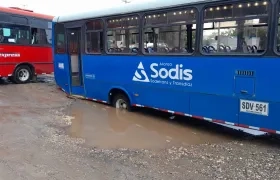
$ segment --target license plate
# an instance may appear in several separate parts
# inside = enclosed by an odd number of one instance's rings
[[[269,103],[253,101],[244,100],[240,100],[240,112],[255,114],[259,115],[268,116],[269,108]]]

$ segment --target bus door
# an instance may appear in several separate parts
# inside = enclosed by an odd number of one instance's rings
[[[69,58],[70,76],[70,94],[82,96],[84,96],[84,85],[82,71],[82,67],[81,48],[81,29],[80,27],[78,28],[71,28],[67,29],[67,50]]]

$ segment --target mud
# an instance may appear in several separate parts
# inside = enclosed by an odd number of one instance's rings
[[[177,122],[170,120],[168,116],[164,117],[156,116],[154,112],[147,112],[147,110],[142,109],[137,112],[128,112],[119,110],[109,106],[88,101],[80,100],[76,100],[66,111],[70,126],[67,130],[67,133],[72,137],[85,139],[86,143],[87,144],[102,148],[120,148],[143,149],[162,149],[174,146],[185,146],[193,144],[218,143],[232,141],[230,140],[234,139],[215,132],[211,132],[206,129],[202,129],[197,126],[191,126],[187,123],[181,124]],[[186,118],[180,121],[187,121],[190,120]]]
[[[141,180],[191,180],[232,179],[240,180],[251,179],[279,179],[280,175],[279,163],[280,159],[279,139],[264,136],[260,138],[244,135],[220,126],[201,121],[179,117],[174,118],[167,114],[145,109],[140,109],[133,113],[125,113],[104,105],[88,101],[71,99],[67,98],[63,92],[57,89],[50,77],[46,80],[42,79],[40,83],[33,83],[22,85],[16,85],[5,82],[0,85],[0,179],[11,180],[78,180],[126,180],[130,179]]]

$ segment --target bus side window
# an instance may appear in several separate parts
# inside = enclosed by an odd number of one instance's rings
[[[228,4],[221,6],[207,7],[204,11],[204,18],[203,43],[201,49],[204,54],[214,53],[247,54],[257,54],[265,52],[266,49],[268,28],[268,10],[269,2],[265,1],[249,2]]]
[[[23,30],[19,30],[18,33],[18,44],[21,44],[26,45],[30,44],[30,42],[29,31]]]
[[[86,23],[86,53],[91,54],[98,54],[102,52],[103,50],[103,21],[101,20],[93,20]]]
[[[59,23],[55,25],[55,52],[59,54],[62,54],[66,52],[65,43],[66,42],[65,35],[65,29],[63,24],[59,24]]]
[[[50,33],[51,35],[50,31],[52,31],[48,29],[32,28],[31,29],[31,44],[46,45],[51,45],[51,40]]]
[[[280,52],[280,4],[279,2],[278,7],[279,12],[277,14],[277,22],[276,20],[277,25],[277,29],[276,36],[277,40],[276,41],[276,46],[275,44],[276,48],[276,50],[279,54]]]
[[[145,15],[144,22],[144,42],[143,40],[144,53],[149,53],[172,54],[177,53],[184,54],[190,54],[194,52],[195,45],[196,23],[196,18],[197,14],[195,8],[187,8],[181,10],[166,12],[149,14]]]
[[[113,53],[132,54],[137,54],[139,49],[139,17],[135,15],[136,16],[123,17],[111,19],[106,19],[107,25],[106,39],[107,41],[106,46],[108,54],[109,53]]]
[[[3,27],[1,31],[0,29],[0,42],[3,43],[25,45],[29,44],[29,28],[28,26],[14,25],[4,25],[3,23],[2,27]]]
[[[8,28],[0,28],[0,43],[4,43],[4,41],[8,36],[9,38],[11,34],[11,30]]]

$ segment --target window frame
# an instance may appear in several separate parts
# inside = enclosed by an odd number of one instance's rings
[[[104,36],[105,28],[105,24],[104,19],[100,18],[95,18],[97,19],[91,19],[87,20],[84,24],[84,44],[85,48],[84,51],[86,55],[100,55],[104,53],[105,51],[104,52],[105,46]],[[89,53],[87,50],[87,35],[88,31],[89,33],[94,32],[103,32],[103,36],[101,38],[103,42],[103,50],[101,50],[100,46],[101,47],[99,43],[99,48],[100,52],[94,53]],[[102,25],[102,30],[91,30],[87,31],[86,29],[87,27],[87,23],[90,22],[94,21],[98,21],[99,20],[101,21],[103,26]]]
[[[274,36],[273,49],[274,53],[278,56],[280,56],[280,51],[277,50],[277,35],[279,38],[280,33],[279,35],[278,32],[280,29],[279,27],[280,25],[279,21],[280,17],[280,2],[279,0],[276,4],[276,8],[274,8],[276,12],[277,16],[276,17],[275,23],[272,23],[275,25],[274,30],[275,31]]]
[[[37,47],[52,47],[53,38],[54,38],[52,33],[53,29],[53,26],[49,27],[49,24],[52,24],[52,20],[39,18],[35,17],[36,18],[33,18],[29,20],[30,32],[30,36],[32,37],[32,30],[33,28],[42,30],[43,29],[45,30],[46,34],[46,38],[47,37],[47,33],[46,31],[48,30],[50,31],[52,36],[52,40],[50,44],[31,44],[32,40],[32,39],[31,37],[30,40],[30,46]],[[46,26],[43,25],[45,24]]]
[[[142,15],[141,17],[140,13],[131,13],[129,14],[120,15],[105,17],[104,20],[105,23],[104,28],[104,32],[103,32],[105,37],[104,38],[104,49],[106,54],[109,55],[120,55],[135,56],[140,54],[141,36],[141,31]],[[123,18],[132,17],[130,16],[135,16],[137,17],[139,22],[138,21],[138,26],[135,28],[125,28],[121,29],[117,28],[109,28],[109,30],[124,30],[129,29],[127,30],[134,29],[138,29],[139,37],[138,36],[139,45],[139,49],[137,53],[133,53],[129,52],[130,53],[126,53],[120,52],[122,53],[110,52],[108,50],[108,37],[107,33],[108,29],[108,25],[107,21],[111,19],[119,18]]]
[[[29,39],[29,43],[27,44],[20,44],[14,43],[16,44],[10,43],[0,43],[0,45],[4,45],[15,46],[31,46],[31,29],[29,25],[18,24],[6,22],[1,22],[0,25],[2,28],[2,25],[15,26],[20,26],[28,28],[29,36],[30,36]]]
[[[43,30],[41,29],[45,30],[45,33],[46,31],[46,30],[50,30],[52,35],[52,29],[46,28],[48,29],[35,27],[30,26],[30,45],[29,43],[30,46],[39,47],[52,47],[52,42],[49,44],[31,44],[32,42],[32,37],[31,39],[32,35],[32,29],[35,28],[33,29],[38,29]],[[47,37],[47,33],[46,32],[46,37]]]
[[[200,34],[199,51],[203,56],[250,56],[257,57],[265,55],[269,50],[269,38],[267,38],[265,51],[261,53],[247,53],[249,54],[243,53],[209,53],[209,54],[202,51],[203,43],[203,39],[204,23],[211,22],[224,22],[236,20],[248,20],[252,17],[248,18],[244,17],[233,18],[223,19],[215,21],[205,20],[205,18],[204,14],[206,9],[212,7],[222,6],[235,5],[239,3],[248,3],[255,2],[257,1],[249,0],[244,1],[238,0],[240,1],[227,2],[213,3],[205,5],[203,7],[201,10],[201,15],[200,13],[201,18],[201,22],[202,28],[200,28]],[[252,16],[255,18],[263,17],[267,17],[267,37],[269,37],[269,33],[272,25],[271,24],[271,18],[270,13],[272,9],[272,3],[271,1],[267,1],[268,3],[268,11],[267,15],[262,15]],[[258,0],[260,2],[264,0]],[[259,25],[254,25],[257,26]]]
[[[200,15],[197,5],[186,5],[186,6],[178,8],[173,8],[163,9],[152,11],[150,11],[143,13],[141,27],[142,34],[140,35],[142,36],[141,43],[141,53],[146,56],[188,56],[192,56],[196,54],[197,50],[197,45],[196,45],[198,42],[198,27],[197,29],[200,19]],[[191,9],[195,11],[194,13],[196,13],[195,23],[193,24],[196,24],[196,29],[194,30],[196,34],[195,35],[195,42],[194,51],[191,53],[150,53],[146,53],[144,47],[144,43],[145,29],[148,28],[154,28],[178,26],[187,25],[183,23],[168,24],[164,24],[150,25],[146,26],[144,25],[145,21],[145,16],[151,15],[153,13],[166,13],[166,14],[174,11],[187,10],[187,9]],[[179,32],[179,39],[181,38]],[[179,45],[180,47],[180,43],[179,41]]]
[[[7,44],[13,46],[22,46],[41,47],[47,47],[51,48],[53,40],[52,40],[50,44],[44,44],[40,45],[36,44],[31,44],[32,38],[31,29],[34,28],[44,29],[45,31],[48,30],[50,31],[51,35],[53,35],[52,28],[54,27],[50,26],[50,27],[47,25],[51,24],[52,26],[52,19],[48,19],[32,16],[26,16],[18,14],[14,14],[7,12],[0,12],[0,16],[6,17],[7,19],[3,18],[5,19],[0,23],[3,24],[14,26],[21,26],[28,27],[29,29],[29,36],[30,34],[29,43],[27,44],[19,44],[3,43],[0,44]],[[33,21],[35,20],[37,22],[38,22],[43,24],[38,25],[36,22],[34,25]],[[46,23],[46,26],[43,26],[44,23]],[[13,20],[18,20],[16,21]]]
[[[54,33],[55,37],[53,37],[54,39],[54,53],[57,54],[67,54],[67,46],[66,33],[66,29],[63,23],[56,23],[54,26]],[[64,34],[63,32],[64,36],[64,52],[58,52],[57,49],[57,33],[56,28],[58,25],[62,25],[63,26]]]

